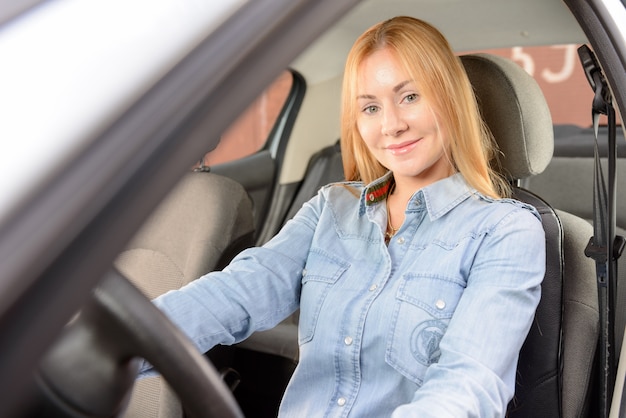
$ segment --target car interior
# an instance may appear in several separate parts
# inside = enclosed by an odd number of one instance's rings
[[[514,198],[532,204],[541,214],[547,241],[547,271],[542,287],[542,297],[533,326],[520,355],[516,395],[509,407],[509,417],[541,416],[550,417],[558,416],[569,417],[584,416],[592,406],[597,335],[598,307],[593,260],[584,255],[584,249],[592,232],[589,213],[574,210],[578,199],[571,206],[562,201],[551,202],[555,195],[549,190],[540,191],[533,188],[534,183],[545,185],[551,182],[535,180],[554,164],[554,131],[549,110],[542,93],[535,81],[519,65],[500,57],[481,54],[460,56],[474,87],[485,119],[504,155],[501,170],[514,186]],[[297,313],[273,329],[257,333],[235,347],[218,347],[207,354],[218,369],[236,373],[237,379],[234,394],[246,416],[271,416],[276,415],[282,392],[298,360]],[[285,212],[287,220],[324,185],[343,180],[340,146],[334,144],[321,150],[312,157],[293,203]],[[156,387],[144,388],[146,378],[137,385],[127,416],[138,416],[138,411],[149,411],[148,405],[159,405],[160,412],[153,416],[181,416],[182,410],[176,398],[166,388]],[[151,234],[150,228],[163,228],[162,221],[153,225],[149,222],[139,234]],[[241,194],[234,194],[225,201],[242,199]],[[134,256],[126,251],[123,255],[126,262]],[[149,274],[143,280],[159,281]],[[190,217],[185,220],[193,224],[196,217]],[[172,225],[173,231],[181,227]],[[170,258],[164,249],[165,258]]]
[[[613,16],[626,17],[624,0],[558,0],[443,2],[436,4],[428,0],[301,0],[226,2],[183,43],[161,43],[164,51],[171,47],[174,54],[131,89],[133,74],[120,64],[135,66],[146,59],[111,61],[110,73],[118,69],[128,80],[128,94],[92,120],[89,115],[70,115],[68,120],[84,127],[60,136],[86,138],[66,155],[53,155],[48,133],[39,140],[43,156],[37,170],[28,169],[21,180],[39,174],[44,178],[9,211],[0,201],[0,336],[11,343],[0,346],[0,390],[7,394],[19,387],[26,395],[0,403],[0,416],[122,416],[126,418],[212,416],[276,417],[281,397],[298,362],[298,312],[273,329],[256,333],[241,343],[198,354],[184,337],[148,300],[227,265],[243,249],[268,242],[322,186],[344,180],[339,139],[341,64],[355,36],[375,21],[401,14],[412,14],[438,25],[454,46],[474,88],[483,116],[502,154],[499,169],[513,187],[513,197],[538,208],[546,235],[546,272],[537,314],[520,354],[514,399],[509,403],[507,418],[606,418],[614,382],[616,391],[611,418],[626,415],[620,378],[606,386],[606,336],[610,334],[611,360],[617,368],[626,326],[626,285],[626,262],[618,253],[613,324],[604,330],[596,261],[588,256],[598,212],[594,191],[597,161],[607,173],[614,168],[619,180],[626,170],[626,146],[623,127],[618,126],[616,167],[608,167],[610,126],[588,127],[554,124],[543,92],[533,77],[512,60],[479,51],[514,45],[591,44],[614,91],[613,106],[624,108],[626,39],[622,25],[613,24]],[[285,67],[292,80],[287,96],[260,149],[232,161],[194,165],[189,162],[218,145],[220,136],[251,99]],[[0,26],[7,34],[33,11],[63,3],[29,0],[0,11]],[[626,185],[615,183],[615,234],[626,237]],[[21,89],[18,96],[29,100],[28,114],[47,114],[57,101],[33,100],[28,89]],[[161,375],[134,381],[140,357],[151,360]],[[33,123],[16,122],[25,137],[33,128],[52,131],[42,115]],[[73,50],[56,61],[70,64],[91,59]],[[45,79],[34,74],[26,83],[41,91]],[[169,32],[161,27],[164,37],[187,30],[179,25]],[[73,100],[70,113],[90,106]],[[0,54],[7,50],[0,29]],[[0,136],[5,137],[3,129],[14,121],[0,123]],[[46,167],[48,161],[57,158],[59,166]],[[1,178],[20,177],[3,170]],[[499,17],[485,26],[489,13]],[[106,90],[106,82],[89,82]],[[54,80],[55,88],[70,83]]]

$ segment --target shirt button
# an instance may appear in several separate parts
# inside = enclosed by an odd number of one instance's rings
[[[444,300],[440,299],[436,301],[435,305],[437,309],[441,310],[445,308],[446,304]]]
[[[420,199],[416,199],[415,202],[415,206],[420,206],[422,203]]]
[[[401,245],[405,243],[405,239],[403,237],[399,237],[397,240],[397,243]]]
[[[369,291],[375,291],[377,288],[378,287],[377,284],[374,284],[370,286]]]
[[[307,271],[308,270],[304,269],[302,271],[302,276],[306,276],[307,275]]]
[[[346,403],[346,399],[344,397],[340,397],[337,401],[337,404],[340,406],[344,406]]]
[[[345,337],[344,341],[345,345],[350,346],[353,342],[353,338],[349,336]]]
[[[375,200],[375,196],[372,192],[368,197],[371,202],[373,202]]]

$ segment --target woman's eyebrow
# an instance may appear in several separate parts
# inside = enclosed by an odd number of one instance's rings
[[[412,80],[407,80],[400,83],[393,88],[394,93],[396,93],[399,91],[408,84],[412,82]]]

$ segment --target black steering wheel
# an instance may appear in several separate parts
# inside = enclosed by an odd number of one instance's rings
[[[38,387],[42,395],[38,415],[74,417],[117,417],[125,409],[142,358],[151,363],[162,375],[179,397],[188,415],[195,417],[244,417],[233,396],[207,358],[202,355],[185,335],[132,284],[116,271],[112,271],[104,277],[98,287],[94,289],[92,298],[81,311],[65,328],[59,340],[49,351],[43,359],[37,374]]]

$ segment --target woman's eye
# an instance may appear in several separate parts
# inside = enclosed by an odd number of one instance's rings
[[[409,94],[404,98],[405,102],[411,103],[412,102],[417,101],[419,97],[418,94],[414,93],[410,93],[412,94]]]
[[[378,107],[373,105],[369,105],[371,106],[366,106],[363,110],[364,113],[369,114],[373,114],[377,112],[378,111]]]

